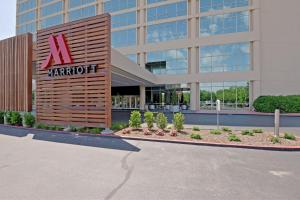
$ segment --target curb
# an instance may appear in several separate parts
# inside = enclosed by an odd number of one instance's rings
[[[73,135],[77,136],[81,136],[98,137],[102,138],[123,139],[130,140],[143,141],[154,142],[167,143],[180,144],[191,145],[204,146],[219,147],[230,148],[249,149],[260,150],[277,151],[298,152],[300,152],[300,146],[257,146],[251,145],[233,144],[211,143],[207,142],[193,141],[178,140],[178,139],[174,140],[170,140],[154,138],[149,138],[145,137],[145,138],[140,137],[128,136],[121,136],[112,134],[104,135],[99,134],[81,133],[76,132],[56,131],[48,130],[32,128],[21,127],[8,125],[2,125],[1,123],[0,127],[14,128],[19,129],[28,130],[32,130],[56,133],[61,134]]]

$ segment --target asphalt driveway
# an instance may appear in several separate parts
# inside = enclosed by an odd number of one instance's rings
[[[300,199],[300,152],[279,152],[197,146],[162,143],[158,143],[78,136],[59,134],[31,134],[21,135],[8,133],[4,136],[1,132],[0,137],[0,200],[23,199],[32,200],[36,199],[75,200],[101,200],[111,199],[138,200],[147,199],[151,200],[160,199],[164,200],[201,199],[210,200],[214,199],[231,200],[235,199],[276,200],[296,200]]]

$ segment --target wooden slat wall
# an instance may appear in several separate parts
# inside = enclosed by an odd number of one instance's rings
[[[36,94],[37,122],[58,125],[70,125],[92,127],[102,127],[106,128],[111,126],[111,40],[111,30],[110,26],[111,22],[110,15],[105,14],[64,24],[38,31],[37,36],[37,58],[38,62],[37,71],[37,90]],[[94,64],[98,65],[96,73],[58,77],[48,77],[48,70],[42,70],[40,66],[42,62],[46,59],[50,51],[48,39],[51,34],[56,36],[61,33],[65,35],[66,43],[70,49],[70,54],[73,59],[74,63],[63,66],[52,66],[48,69],[54,68],[67,67]]]
[[[0,111],[31,111],[32,107],[32,34],[25,34],[21,35],[0,41]]]

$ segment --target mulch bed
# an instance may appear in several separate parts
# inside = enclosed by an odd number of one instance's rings
[[[296,141],[283,138],[284,133],[280,133],[280,143],[274,144],[271,140],[274,134],[271,132],[258,133],[254,133],[254,136],[242,135],[240,130],[233,130],[232,133],[236,135],[240,138],[241,142],[237,142],[229,141],[228,137],[230,133],[223,131],[221,135],[215,135],[210,133],[210,130],[206,130],[194,131],[191,129],[185,129],[182,131],[177,133],[177,136],[171,136],[171,130],[165,130],[163,136],[157,134],[157,129],[153,129],[149,131],[149,135],[144,135],[143,129],[133,129],[128,133],[124,134],[124,131],[122,130],[114,133],[114,135],[123,136],[129,136],[142,138],[149,139],[158,139],[171,140],[178,141],[178,140],[182,141],[205,142],[209,143],[232,144],[242,145],[265,146],[300,146],[300,138],[296,136]],[[190,138],[192,133],[200,134],[202,138],[201,140],[194,139]]]

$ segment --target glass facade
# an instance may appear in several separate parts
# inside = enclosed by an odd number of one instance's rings
[[[41,26],[42,30],[43,28],[47,28],[53,26],[58,25],[63,23],[63,15],[57,15],[52,17],[51,17],[41,20]]]
[[[248,42],[244,43],[236,43],[223,45],[205,46],[200,48],[200,73],[211,72],[222,72],[243,71],[247,71],[251,70],[251,52],[250,54],[251,44]]]
[[[182,16],[186,16],[187,14],[187,1],[181,1],[183,2],[174,3],[161,6],[148,9],[147,12],[147,20],[148,22],[158,20],[175,17]]]
[[[171,40],[182,39],[187,37],[187,21],[185,20],[179,20],[179,21],[164,23],[157,24],[148,26],[147,31],[147,42],[150,43],[161,42]]]
[[[126,13],[118,15],[116,15],[112,16],[111,20],[111,24],[112,28],[116,28],[130,25],[136,24],[137,19],[136,12],[137,11],[133,11],[133,12]]]
[[[73,8],[89,4],[96,2],[96,0],[69,0],[69,8]]]
[[[36,8],[37,4],[37,0],[29,0],[24,2],[23,2],[18,5],[18,13],[25,12],[23,11],[29,10],[35,8]]]
[[[104,12],[115,12],[120,10],[132,8],[136,7],[136,0],[109,0],[104,2]]]
[[[216,101],[218,98],[221,102],[222,111],[223,110],[227,110],[242,109],[249,108],[249,82],[245,81],[240,81],[242,82],[228,82],[206,83],[200,83],[200,105],[201,109],[211,109],[215,110],[216,108]]]
[[[189,109],[188,108],[190,104],[190,89],[188,85],[186,84],[175,84],[173,85],[166,85],[154,87],[146,87],[146,105],[147,103],[149,109],[152,110],[156,109],[157,110],[170,110],[170,105],[177,105],[183,110]]]
[[[17,35],[29,32],[31,33],[35,33],[36,31],[36,22],[32,22],[32,23],[22,25],[18,27],[16,31]]]
[[[89,17],[97,15],[96,14],[96,6],[89,6],[87,7],[75,10],[69,12],[69,21],[73,21]]]
[[[216,10],[221,10],[229,8],[244,7],[249,5],[249,0],[200,0],[200,12],[206,12]]]
[[[63,9],[63,2],[61,1],[59,2],[57,2],[47,6],[42,7],[41,10],[41,15],[42,17],[56,13],[61,12]]]
[[[41,0],[41,3],[42,5],[52,2],[56,1],[54,0]]]
[[[138,63],[137,60],[138,59],[137,54],[131,54],[127,55],[127,58],[136,63]]]
[[[136,30],[135,28],[133,29],[129,29],[118,31],[112,32],[111,38],[112,40],[112,47],[115,48],[120,47],[124,47],[136,45],[136,38],[137,38],[136,34]]]
[[[168,0],[147,0],[147,4],[151,4],[161,2],[166,1]]]
[[[147,55],[147,61],[146,68],[151,72],[154,74],[167,74],[171,75],[176,74],[187,74],[188,70],[188,50],[186,49],[176,49],[172,50],[158,51],[152,52],[148,52]]]
[[[249,32],[249,12],[247,11],[245,12],[239,12],[226,14],[222,15],[206,16],[200,18],[200,31],[199,31],[201,36],[206,36],[224,34],[242,32]]]
[[[17,24],[21,24],[32,21],[36,19],[36,11],[34,10],[29,12],[28,12],[24,14],[18,16],[17,19]]]

